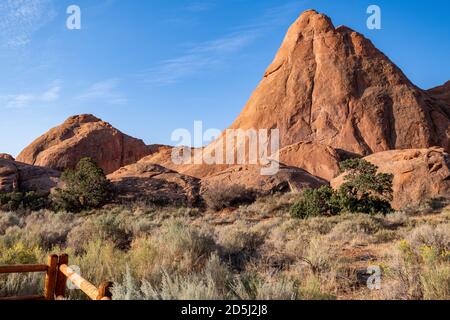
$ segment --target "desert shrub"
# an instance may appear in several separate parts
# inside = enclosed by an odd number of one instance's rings
[[[89,241],[93,241],[97,239],[113,242],[116,248],[124,250],[129,248],[133,236],[132,231],[129,230],[131,226],[126,224],[120,215],[114,214],[103,214],[98,216],[86,219],[80,224],[74,227],[69,233],[67,237],[67,245],[78,253],[82,253],[84,249],[84,244]]]
[[[40,196],[34,192],[14,192],[10,193],[0,193],[0,210],[7,211],[14,211],[20,209],[24,209],[33,211],[42,209],[48,206],[48,197],[44,196]]]
[[[286,212],[289,211],[290,207],[300,200],[301,200],[301,194],[292,192],[290,193],[277,193],[258,197],[255,202],[247,206],[243,206],[238,210],[247,216],[254,215],[261,217],[268,217],[276,215],[285,215]]]
[[[125,252],[117,249],[113,243],[99,239],[91,241],[87,241],[84,246],[82,254],[78,255],[70,248],[66,248],[65,252],[69,255],[69,265],[79,267],[82,277],[95,284],[99,284],[104,281],[111,281],[113,282],[120,281],[122,275],[126,269],[127,256]],[[86,295],[78,290],[67,290],[69,300],[70,299],[86,299]]]
[[[421,280],[423,284],[423,298],[426,300],[450,300],[450,263],[441,263],[427,270],[425,270],[421,277]]]
[[[22,216],[17,224],[8,228],[5,232],[2,238],[2,242],[10,246],[11,246],[18,242],[26,243],[29,246],[34,246],[39,247],[45,250],[49,250],[56,246],[64,246],[69,232],[74,225],[73,216],[69,214],[56,214],[51,211],[46,210],[44,211],[34,212],[28,215]]]
[[[313,273],[317,275],[322,274],[330,273],[336,269],[339,262],[339,254],[330,241],[323,237],[314,237],[310,242],[303,260],[307,263]]]
[[[0,275],[0,297],[22,296],[37,295],[42,295],[42,290],[44,287],[44,277],[39,273],[27,273],[25,274],[10,274]]]
[[[377,173],[378,167],[362,159],[350,159],[340,163],[341,171],[346,173],[344,178],[345,182],[340,188],[337,195],[341,209],[346,211],[353,212],[370,213],[368,214],[382,213],[386,214],[392,211],[390,204],[393,196],[392,184],[393,178],[393,174]]]
[[[223,228],[218,231],[217,239],[217,243],[219,247],[220,254],[224,260],[231,264],[232,267],[236,269],[242,269],[247,261],[258,254],[258,249],[264,241],[264,233],[249,227],[249,226],[244,223],[238,223]]]
[[[177,219],[164,222],[160,229],[156,232],[148,236],[135,239],[131,245],[129,256],[130,266],[135,274],[141,279],[147,279],[153,281],[157,281],[161,276],[161,270],[170,274],[177,272],[184,274],[202,269],[208,259],[217,249],[214,239],[208,230],[204,230],[187,224],[181,220]]]
[[[11,227],[19,225],[20,221],[19,217],[14,213],[10,212],[6,212],[4,213],[0,213],[0,236],[5,234],[6,230]]]
[[[110,197],[110,192],[111,188],[110,183],[107,179],[102,169],[90,158],[83,158],[78,163],[75,170],[67,170],[61,175],[61,180],[64,185],[64,189],[57,189],[52,195],[52,201],[55,209],[74,212],[78,212],[85,209],[89,209],[98,208],[106,204]]]
[[[248,272],[236,276],[234,281],[231,284],[231,290],[234,297],[240,300],[295,300],[299,298],[298,282],[286,278],[279,274],[275,275],[264,274],[260,274],[253,272]]]
[[[303,192],[303,199],[297,203],[292,206],[290,210],[291,216],[298,218],[305,218],[318,216],[323,215],[334,215],[340,212],[340,208],[334,203],[334,192],[332,188],[328,186],[323,186],[318,189],[305,189]]]
[[[317,276],[313,275],[309,275],[304,280],[299,287],[299,298],[302,300],[334,300],[337,298],[333,294],[327,293],[322,290],[321,285],[321,281]]]
[[[450,257],[449,224],[442,224],[437,226],[430,226],[426,225],[417,227],[410,232],[404,240],[400,241],[396,249],[393,253],[387,269],[386,283],[383,287],[383,297],[389,299],[442,299],[447,300],[450,296]]]
[[[167,273],[163,273],[161,282],[159,286],[153,286],[149,281],[144,280],[142,284],[141,289],[145,299],[158,300],[215,300],[223,298],[220,294],[214,282],[210,277],[206,277],[201,274],[175,275],[170,275]]]
[[[330,240],[342,242],[363,241],[371,240],[378,232],[384,230],[385,227],[383,222],[380,218],[361,214],[357,214],[341,222],[334,226],[330,233],[327,236]]]
[[[227,208],[231,208],[246,204],[251,204],[256,200],[257,196],[256,191],[252,190],[240,185],[215,185],[207,190],[203,195],[203,198],[208,208],[218,211]]]
[[[44,256],[42,251],[37,247],[30,248],[23,243],[19,242],[12,246],[13,247],[0,248],[0,265],[26,264],[35,264],[40,262],[40,258]]]
[[[419,226],[411,231],[411,232],[407,238],[409,244],[411,248],[415,253],[419,253],[425,247],[430,247],[435,249],[440,253],[444,253],[450,250],[450,224],[442,224],[437,226],[425,225]]]
[[[225,299],[229,297],[228,285],[231,278],[230,272],[226,266],[221,263],[217,255],[212,255],[207,262],[204,269],[199,272],[192,272],[185,275],[174,275],[162,270],[159,282],[151,282],[145,279],[138,281],[134,278],[129,268],[127,268],[122,280],[115,283],[113,290],[113,298],[119,300],[208,300]]]
[[[389,201],[391,201],[393,192],[392,187],[393,175],[381,173],[377,173],[378,168],[374,165],[362,159],[349,159],[340,164],[342,171],[346,173],[344,182],[337,192],[328,186],[324,186],[318,189],[305,189],[303,193],[303,199],[292,206],[290,212],[293,217],[298,218],[305,218],[323,215],[329,216],[345,212],[374,214],[379,213],[387,214],[392,212],[392,208]]]

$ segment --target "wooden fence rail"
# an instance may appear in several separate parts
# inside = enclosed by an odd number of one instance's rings
[[[65,297],[67,279],[76,286],[88,296],[91,300],[111,300],[112,296],[110,290],[112,286],[112,282],[103,282],[98,288],[88,281],[83,278],[68,266],[68,254],[57,255],[53,254],[48,257],[47,265],[26,265],[0,266],[0,274],[25,273],[45,273],[44,295],[25,296],[15,297],[0,297],[0,301],[25,300],[63,300]]]

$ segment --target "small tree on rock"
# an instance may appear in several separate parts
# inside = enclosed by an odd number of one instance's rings
[[[392,184],[394,175],[381,173],[377,173],[378,167],[362,159],[350,159],[340,163],[341,171],[346,174],[344,178],[345,181],[337,192],[328,186],[324,186],[318,189],[306,189],[303,193],[303,199],[291,207],[291,216],[299,218],[305,218],[314,216],[335,215],[343,212],[356,212],[372,214],[380,213],[387,214],[392,211],[391,203],[393,196]]]
[[[362,159],[350,159],[340,163],[341,171],[346,173],[344,178],[345,182],[340,188],[338,192],[338,196],[342,210],[351,212],[374,213],[382,213],[386,214],[392,211],[390,203],[393,198],[393,191],[392,187],[393,179],[393,174],[377,173],[378,167],[367,161]]]

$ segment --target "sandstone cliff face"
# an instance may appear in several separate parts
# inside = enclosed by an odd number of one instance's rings
[[[52,129],[36,140],[19,154],[17,161],[23,162],[29,164],[62,170],[68,168],[74,168],[80,159],[84,157],[89,157],[96,161],[99,166],[107,173],[113,172],[121,167],[135,162],[150,153],[149,148],[140,140],[131,137],[124,134],[107,123],[91,115],[81,115],[68,118],[62,125]]]
[[[450,197],[450,156],[441,148],[395,150],[373,154],[364,159],[379,167],[379,172],[394,174],[394,179],[393,184],[394,198],[392,204],[395,209],[400,209],[406,206],[415,204],[428,199],[443,197]],[[330,181],[333,187],[338,189],[344,180],[344,176],[342,175]]]
[[[447,107],[411,83],[402,72],[364,36],[346,27],[335,28],[329,18],[312,10],[303,13],[300,17],[290,28],[275,58],[241,114],[232,125],[230,129],[280,128],[281,148],[303,141],[314,141],[361,155],[394,149],[423,148],[438,145],[450,151],[450,113]]]
[[[30,191],[34,191],[39,194],[42,195],[48,194],[52,188],[56,187],[58,183],[60,174],[58,171],[40,167],[29,165],[6,159],[0,159],[0,193],[6,193],[18,191],[26,192]]]

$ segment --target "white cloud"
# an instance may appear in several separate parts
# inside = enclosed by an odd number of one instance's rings
[[[110,104],[122,104],[127,102],[127,99],[118,91],[119,79],[114,78],[97,82],[93,84],[78,96],[77,99],[82,101],[95,100],[101,101]]]
[[[48,102],[52,102],[58,100],[60,96],[61,87],[58,85],[56,85],[52,87],[47,91],[42,94],[40,98],[43,101]]]
[[[177,57],[160,61],[159,64],[144,71],[139,75],[146,83],[154,85],[167,85],[175,83],[182,79],[224,62],[230,56],[246,47],[252,42],[266,33],[272,28],[277,26],[281,23],[286,22],[287,17],[294,13],[298,13],[299,6],[305,1],[294,1],[284,5],[274,7],[266,11],[263,15],[247,24],[238,27],[232,32],[216,39],[191,46],[185,53]]]
[[[252,39],[252,35],[246,33],[229,35],[212,41],[199,44],[193,47],[183,55],[172,59],[163,60],[156,66],[145,71],[142,75],[147,83],[162,85],[166,85],[174,83],[185,77],[189,76],[205,69],[221,63],[226,59],[227,55],[239,50],[248,44]]]
[[[36,104],[41,103],[48,103],[57,101],[60,97],[61,88],[58,81],[54,81],[56,82],[47,90],[40,94],[24,93],[4,95],[0,95],[0,103],[6,108],[11,108],[16,109],[29,107]]]
[[[52,5],[52,0],[0,0],[0,45],[9,48],[21,47],[27,44],[31,41],[33,34],[51,20],[56,14]]]

